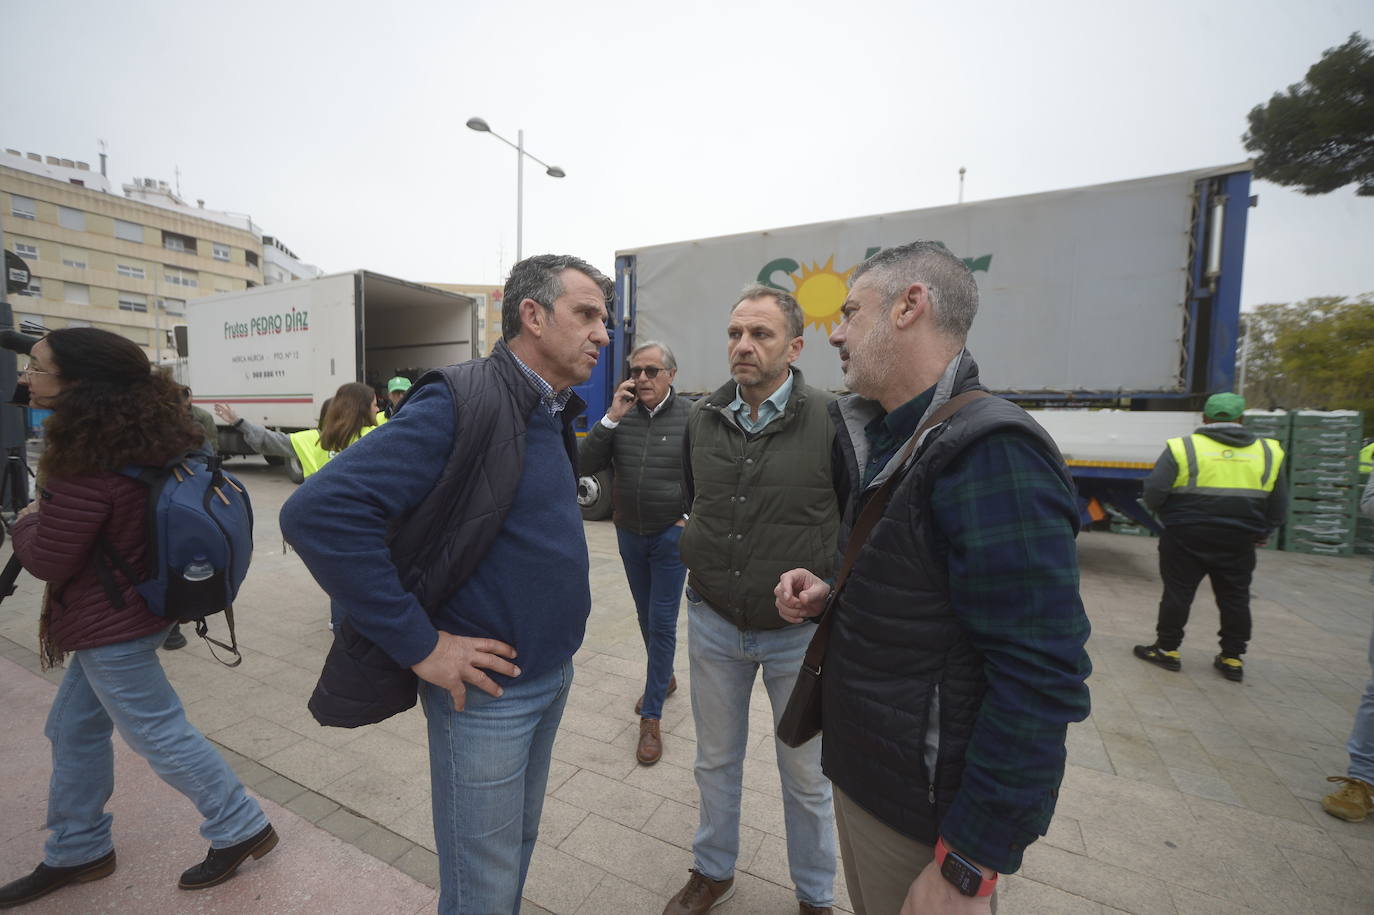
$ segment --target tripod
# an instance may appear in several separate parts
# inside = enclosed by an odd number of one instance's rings
[[[7,448],[3,470],[0,470],[0,491],[5,509],[14,516],[30,502],[28,478],[32,473],[27,463],[26,445]],[[15,592],[17,579],[22,567],[17,555],[13,555],[0,573],[0,602]]]

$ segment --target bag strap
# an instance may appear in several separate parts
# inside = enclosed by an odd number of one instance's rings
[[[232,605],[225,607],[224,613],[230,634],[230,645],[208,636],[208,625],[204,617],[195,620],[195,633],[205,641],[210,652],[215,659],[225,666],[231,668],[239,666],[242,662],[242,657],[237,647]],[[224,661],[215,650],[215,645],[232,653],[234,659],[232,663]]]
[[[803,666],[818,676],[827,647],[837,599],[857,558],[874,526],[885,510],[897,481],[905,475],[907,462],[927,431],[947,420],[972,401],[993,395],[986,391],[975,390],[962,393],[948,400],[927,419],[910,439],[894,471],[868,501],[851,531],[840,570],[829,594],[815,633],[805,654]]]
[[[117,586],[112,573],[117,570],[123,573],[129,584],[137,584],[139,580],[122,554],[114,548],[102,532],[96,539],[94,562],[95,571],[112,605],[117,609],[124,609],[126,604],[121,590]]]

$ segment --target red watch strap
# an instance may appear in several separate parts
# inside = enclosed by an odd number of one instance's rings
[[[992,877],[982,876],[980,871],[981,882],[974,898],[984,897],[992,895],[995,890],[998,875],[995,871]],[[942,868],[951,851],[944,842],[943,837],[939,835],[934,850],[934,860],[937,868]],[[971,862],[956,854],[958,859],[971,866]]]

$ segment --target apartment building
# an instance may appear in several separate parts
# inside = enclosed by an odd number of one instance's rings
[[[77,326],[93,326],[119,333],[144,346],[154,361],[172,358],[171,327],[183,322],[187,299],[321,274],[318,268],[303,263],[277,240],[263,234],[248,216],[188,205],[163,181],[141,178],[115,192],[105,174],[82,162],[8,149],[0,157],[0,229],[5,247],[26,260],[34,277],[28,289],[9,298],[17,322],[29,321],[50,329]]]

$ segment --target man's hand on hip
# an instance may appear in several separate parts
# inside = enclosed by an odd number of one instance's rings
[[[439,631],[437,644],[431,654],[411,668],[421,679],[447,689],[453,697],[455,711],[462,711],[465,705],[466,684],[470,684],[495,697],[502,696],[502,690],[482,669],[489,670],[512,677],[520,676],[520,669],[508,660],[516,657],[516,650],[506,643],[491,639],[463,637]]]
[[[991,912],[991,896],[979,897],[968,897],[960,894],[956,888],[943,877],[937,864],[932,860],[921,872],[911,886],[898,915],[979,915]]]
[[[819,614],[823,609],[831,588],[827,582],[805,569],[798,568],[782,573],[775,589],[776,606],[781,617],[789,623],[797,623]]]

